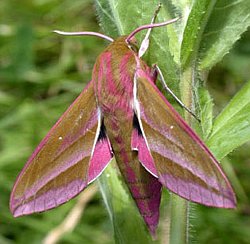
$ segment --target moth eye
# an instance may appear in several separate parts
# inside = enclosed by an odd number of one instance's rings
[[[129,48],[133,51],[137,53],[138,53],[139,49],[138,47],[138,43],[136,39],[135,38],[134,36],[132,39],[131,37],[131,40],[129,42]]]
[[[133,43],[129,43],[131,44],[129,46],[131,50],[137,53],[138,53],[139,49],[137,45]]]

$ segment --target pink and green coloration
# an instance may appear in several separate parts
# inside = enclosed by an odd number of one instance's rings
[[[159,209],[162,186],[188,200],[208,206],[227,208],[234,208],[236,204],[235,196],[231,186],[215,158],[205,145],[168,102],[155,85],[156,75],[139,56],[135,50],[134,35],[138,32],[133,32],[128,36],[123,36],[114,41],[109,37],[97,35],[112,42],[97,59],[93,70],[92,79],[83,91],[53,127],[34,152],[17,178],[11,195],[10,208],[14,216],[19,216],[47,210],[53,208],[66,202],[77,195],[101,174],[114,156],[122,175],[151,234],[154,235],[159,219]]]

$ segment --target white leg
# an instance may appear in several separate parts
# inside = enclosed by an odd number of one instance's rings
[[[182,107],[188,112],[197,120],[200,122],[200,119],[198,118],[197,117],[190,109],[186,107],[183,103],[174,93],[167,85],[164,78],[162,73],[160,69],[157,65],[154,65],[154,67],[156,70],[159,76],[161,82],[166,91],[171,94],[174,99],[178,102],[181,107]]]

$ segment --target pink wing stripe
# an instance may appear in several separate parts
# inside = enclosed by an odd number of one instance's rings
[[[14,212],[14,217],[22,216],[23,215],[27,215],[36,212],[41,212],[46,210],[51,209],[69,200],[77,195],[81,191],[86,187],[86,183],[81,180],[75,180],[68,184],[66,188],[64,187],[53,189],[34,199],[28,203],[26,204],[21,205],[16,208]]]
[[[103,171],[106,167],[112,158],[113,157],[110,143],[107,137],[103,139],[99,140],[95,146],[94,152],[91,158],[88,174],[88,184],[95,180]]]
[[[157,171],[152,157],[150,153],[146,144],[146,142],[142,135],[139,135],[137,130],[135,128],[132,133],[131,145],[132,149],[133,150],[137,150],[138,152],[138,158],[140,162],[146,170],[150,172],[153,176],[158,177]]]
[[[93,155],[91,159],[90,164],[88,175],[88,183],[81,180],[75,180],[71,182],[66,186],[55,189],[55,188],[49,191],[34,199],[27,204],[20,205],[16,210],[15,208],[14,216],[17,217],[17,216],[30,214],[34,212],[41,212],[46,209],[50,209],[55,207],[69,200],[75,196],[85,188],[88,184],[96,179],[102,172],[108,164],[112,157],[111,149],[110,144],[107,138],[105,140],[101,140],[97,142]]]
[[[188,200],[192,200],[194,202],[201,203],[207,206],[214,206],[224,208],[233,208],[235,207],[235,203],[232,199],[233,199],[232,192],[227,189],[221,189],[221,192],[218,194],[215,192],[209,190],[202,186],[190,181],[186,181],[180,178],[177,178],[170,174],[166,174],[159,176],[159,179],[163,184],[165,186],[173,192],[184,198]],[[223,195],[227,196],[230,198],[223,197]]]

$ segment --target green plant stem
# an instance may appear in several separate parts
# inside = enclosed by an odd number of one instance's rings
[[[169,243],[172,244],[179,244],[186,243],[188,242],[188,238],[189,210],[189,202],[181,198],[176,195],[172,195],[171,197],[170,220],[171,218],[170,228]]]
[[[171,198],[170,220],[169,241],[170,244],[179,244],[188,243],[189,237],[189,211],[190,209],[189,202],[181,198],[176,195],[172,195]],[[193,99],[192,93],[193,79],[193,74],[194,67],[190,67],[185,70],[182,74],[180,85],[181,89],[181,98],[184,104],[188,107],[192,109]],[[185,113],[185,118],[186,122],[190,125],[192,120],[190,113]]]

